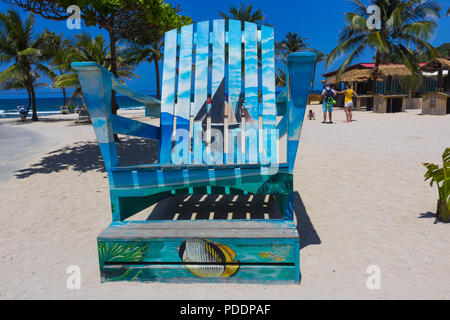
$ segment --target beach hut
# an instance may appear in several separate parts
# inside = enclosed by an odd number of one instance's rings
[[[450,69],[450,60],[440,58],[436,58],[422,66],[421,69],[424,75],[423,98],[422,114],[435,115],[443,115],[450,114],[450,82],[448,73]]]
[[[354,97],[354,104],[356,109],[361,110],[364,106],[366,110],[372,110],[378,113],[382,113],[401,112],[405,111],[407,105],[406,100],[408,96],[406,88],[405,80],[412,74],[406,66],[398,64],[381,65],[377,67],[373,64],[366,63],[349,66],[340,78],[338,83],[336,80],[337,70],[323,75],[329,83],[334,84],[338,90],[342,90],[342,83],[351,82],[356,92],[358,92],[358,97]],[[337,98],[337,107],[343,107],[343,97]]]
[[[374,112],[379,113],[385,113],[404,112],[406,108],[406,100],[408,96],[405,83],[406,79],[411,76],[411,72],[405,65],[397,64],[390,64],[388,65],[380,65],[376,68],[373,69],[374,78],[376,78],[376,92],[374,98]]]

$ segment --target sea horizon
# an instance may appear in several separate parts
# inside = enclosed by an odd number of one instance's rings
[[[63,96],[59,97],[49,97],[36,98],[36,103],[38,116],[46,116],[60,114],[60,106],[64,105]],[[21,104],[27,107],[28,105],[28,97],[16,97],[14,98],[0,98],[0,119],[9,118],[16,118],[20,116],[17,110],[17,106]],[[121,109],[140,109],[145,107],[145,105],[139,102],[133,100],[125,96],[117,96],[117,102]],[[81,99],[77,97],[74,101],[74,105],[82,105]],[[30,108],[29,117],[32,111]]]
[[[57,97],[37,97],[36,100],[37,110],[38,116],[46,116],[60,114],[60,106],[64,105],[62,95]],[[15,97],[13,98],[0,98],[0,119],[9,118],[17,118],[20,116],[17,110],[17,106],[21,104],[27,107],[28,105],[28,97]],[[127,97],[118,95],[117,98],[117,102],[121,109],[126,109],[130,110],[135,109],[141,109],[145,107],[145,105]],[[82,105],[82,101],[79,97],[74,100],[74,105]],[[321,92],[321,90],[313,90],[312,93],[317,94]],[[31,116],[31,108],[30,110],[29,116]]]

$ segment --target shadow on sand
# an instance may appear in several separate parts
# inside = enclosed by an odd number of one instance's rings
[[[298,192],[294,192],[294,212],[296,216],[297,220],[297,230],[299,234],[300,240],[300,250],[310,245],[320,245],[321,241],[319,236],[316,231],[310,219],[300,195]]]
[[[27,168],[16,171],[16,177],[20,179],[26,178],[35,174],[49,174],[62,171],[69,169],[79,172],[87,172],[91,171],[106,172],[97,141],[92,142],[81,142],[51,152],[42,158],[40,162],[34,164]],[[157,141],[137,138],[125,138],[116,144],[119,160],[119,165],[124,166],[141,165],[154,163],[158,163],[158,145]],[[302,249],[310,245],[320,245],[321,241],[309,217],[299,192],[294,192],[294,210],[298,223],[298,232],[300,236],[300,247]]]
[[[40,162],[34,164],[27,168],[16,171],[16,177],[20,179],[26,178],[35,174],[49,174],[69,169],[79,172],[85,172],[94,171],[105,172],[104,162],[101,157],[100,151],[97,141],[93,142],[81,142],[51,152],[44,156]],[[144,165],[142,164],[156,163],[158,159],[158,145],[156,141],[136,138],[130,138],[128,139],[123,139],[116,145],[119,158],[119,163],[121,166]]]
[[[425,213],[421,213],[418,218],[421,219],[435,219],[434,224],[440,224],[438,223],[446,224],[450,224],[450,223],[441,221],[438,218],[436,213],[431,212],[427,212]]]

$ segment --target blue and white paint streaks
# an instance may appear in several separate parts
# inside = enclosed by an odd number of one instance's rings
[[[209,36],[209,21],[197,23],[197,31],[195,37],[196,52],[195,79],[194,102],[192,106],[190,115],[195,118],[206,102],[208,94],[207,90],[208,86]],[[203,162],[203,154],[205,147],[203,140],[202,120],[198,121],[194,122],[193,129],[193,163],[200,164]]]
[[[164,60],[162,88],[161,113],[161,130],[160,153],[160,162],[164,164],[171,163],[172,141],[173,119],[175,96],[176,60],[177,52],[177,37],[178,31],[175,29],[165,33]]]

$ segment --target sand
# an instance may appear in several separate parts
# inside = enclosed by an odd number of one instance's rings
[[[448,238],[450,225],[436,222],[433,214],[436,208],[437,190],[423,181],[424,169],[422,162],[441,162],[441,154],[450,144],[450,116],[422,116],[419,109],[399,114],[375,114],[371,112],[355,112],[353,124],[342,123],[345,117],[342,110],[334,112],[335,125],[321,124],[321,120],[305,121],[295,171],[296,211],[300,218],[302,280],[300,285],[281,286],[277,285],[199,284],[100,283],[95,237],[111,222],[107,181],[92,128],[88,125],[75,125],[73,117],[52,116],[45,121],[20,126],[32,134],[38,132],[46,142],[33,147],[34,153],[15,166],[8,180],[0,183],[0,267],[0,299],[82,299],[124,299],[345,299],[450,299],[450,273],[445,271],[450,264]],[[66,271],[71,264],[81,267],[81,290],[69,290],[66,285],[67,277]],[[367,267],[377,265],[381,272],[381,289],[369,290],[366,284],[368,278]],[[17,126],[16,122],[1,120],[0,126],[4,128]],[[319,118],[321,114],[321,106],[311,106]]]

